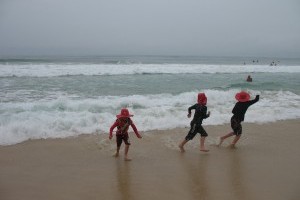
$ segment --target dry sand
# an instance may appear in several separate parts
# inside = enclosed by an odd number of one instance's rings
[[[141,140],[136,138],[134,134],[130,134],[132,144],[128,155],[134,159],[128,163],[123,160],[123,148],[119,158],[111,157],[115,150],[115,140],[108,140],[108,135],[84,135],[75,138],[34,140],[11,146],[0,146],[0,200],[80,200],[84,199],[93,200],[112,200],[116,199],[133,200],[163,199],[182,200],[192,199],[221,200],[300,200],[300,120],[289,120],[265,124],[243,124],[243,136],[235,149],[227,147],[233,138],[228,139],[220,148],[215,145],[218,137],[230,131],[230,124],[219,126],[203,126],[209,134],[206,143],[211,152],[205,153],[199,151],[199,135],[187,144],[185,153],[181,153],[178,148],[178,144],[187,134],[188,128],[163,131],[144,132]]]

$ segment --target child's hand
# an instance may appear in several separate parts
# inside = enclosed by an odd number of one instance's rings
[[[110,141],[111,140],[113,136],[111,134],[109,137]]]
[[[189,119],[191,117],[191,113],[190,112],[187,116]]]
[[[209,118],[210,114],[210,111],[208,111],[207,115]]]
[[[139,134],[136,136],[141,139],[143,137]]]

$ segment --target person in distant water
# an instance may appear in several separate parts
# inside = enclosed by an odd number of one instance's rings
[[[271,66],[277,66],[277,63],[274,61],[272,61],[270,65]]]
[[[240,138],[242,133],[242,129],[241,122],[244,121],[246,110],[247,112],[248,107],[259,101],[259,95],[256,95],[256,98],[253,100],[248,100],[250,99],[250,95],[246,92],[244,91],[240,91],[242,92],[237,93],[235,97],[238,102],[235,105],[232,111],[233,115],[231,119],[231,126],[233,131],[221,137],[220,136],[220,141],[218,145],[219,146],[222,144],[225,139],[235,135],[235,137],[233,141],[232,142],[231,147],[235,147],[236,144]]]
[[[195,110],[194,116],[192,121],[190,123],[190,129],[186,137],[185,138],[179,145],[181,152],[184,152],[184,146],[188,141],[192,140],[197,133],[200,133],[201,136],[200,141],[200,151],[206,152],[210,151],[206,149],[204,145],[205,139],[208,135],[207,133],[202,126],[202,123],[203,119],[207,118],[210,116],[210,112],[207,113],[207,109],[206,105],[207,101],[207,98],[204,93],[199,93],[198,96],[198,103],[188,108],[188,118],[192,117],[191,116],[191,110]]]
[[[113,125],[111,126],[109,135],[109,139],[112,139],[113,135],[114,134],[112,134],[115,127],[117,127],[116,136],[117,149],[115,154],[113,155],[118,158],[120,149],[123,140],[125,144],[125,156],[124,160],[126,161],[130,161],[131,160],[128,156],[129,147],[130,145],[128,131],[130,125],[133,129],[135,133],[138,138],[142,138],[142,137],[139,133],[135,125],[131,119],[130,117],[134,116],[130,114],[129,113],[128,109],[124,108],[122,108],[120,114],[116,115],[117,118]]]
[[[248,82],[252,82],[252,78],[249,74],[246,80]]]

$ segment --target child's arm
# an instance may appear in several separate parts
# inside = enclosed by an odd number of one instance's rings
[[[196,106],[197,104],[194,105],[188,108],[188,115],[187,115],[189,119],[191,116],[191,111],[192,109],[196,109]]]
[[[237,114],[238,110],[238,102],[237,102],[232,110],[233,115],[234,114]]]
[[[134,123],[132,122],[131,121],[131,126],[133,129],[135,133],[138,138],[142,138],[142,137],[139,133]]]
[[[210,112],[207,112],[207,107],[205,107],[207,106],[203,107],[202,113],[203,119],[205,119],[209,117],[210,116]]]
[[[247,102],[249,106],[259,101],[259,97],[261,96],[257,95],[256,95],[255,99],[251,100]]]
[[[210,115],[210,111],[208,111],[206,115],[206,117],[207,119]]]
[[[111,126],[109,135],[109,139],[112,139],[113,135],[112,136],[113,130],[118,124],[118,123],[116,120],[115,123]]]

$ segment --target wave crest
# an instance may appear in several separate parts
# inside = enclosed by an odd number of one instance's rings
[[[8,65],[0,64],[0,77],[46,77],[63,76],[94,75],[98,76],[117,75],[130,75],[139,74],[143,75],[156,74],[213,74],[219,73],[221,74],[232,73],[280,73],[284,72],[289,73],[300,73],[300,66],[278,66],[256,65],[216,65],[194,64],[10,64]]]

